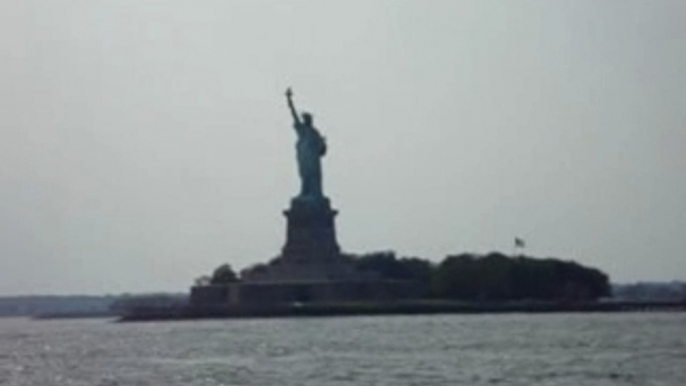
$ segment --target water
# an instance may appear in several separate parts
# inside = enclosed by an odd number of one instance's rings
[[[67,385],[102,386],[161,385],[165,386],[272,385],[387,385],[391,386],[416,385],[657,385],[686,386],[686,313],[628,314],[477,315],[415,316],[240,320],[123,324],[102,320],[33,321],[22,319],[0,319],[0,385],[47,386]]]

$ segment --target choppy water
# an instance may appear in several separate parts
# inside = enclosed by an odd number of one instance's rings
[[[0,319],[0,385],[20,386],[86,385],[90,386],[143,385],[184,386],[207,385],[393,385],[642,385],[686,386],[686,313],[660,314],[639,314],[474,315],[240,320],[123,324],[100,320],[35,321],[20,319]]]

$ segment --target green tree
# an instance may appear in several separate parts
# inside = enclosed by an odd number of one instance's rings
[[[433,264],[427,260],[415,257],[405,257],[398,259],[394,251],[383,251],[370,253],[360,256],[348,256],[354,264],[357,271],[364,273],[371,273],[385,279],[413,281],[418,285],[423,296],[428,296],[430,291],[430,284],[432,279],[434,268]]]
[[[210,284],[216,285],[221,284],[226,284],[236,282],[238,281],[237,275],[229,264],[223,264],[215,269],[210,280]]]
[[[433,275],[432,292],[435,297],[475,301],[534,300],[590,300],[610,295],[609,277],[595,268],[585,267],[575,262],[552,259],[538,259],[522,256],[514,258],[498,253],[491,253],[485,256],[466,254],[448,257],[438,265]]]

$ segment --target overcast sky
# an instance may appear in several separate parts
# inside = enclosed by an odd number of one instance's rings
[[[315,124],[328,139],[329,151],[324,160],[324,190],[338,210],[338,240],[345,251],[393,250],[438,261],[450,253],[500,251],[511,253],[514,236],[525,238],[528,254],[572,259],[605,270],[615,282],[686,279],[686,3],[682,1],[235,1],[1,1],[0,11],[0,293],[109,293],[168,290],[185,291],[194,279],[226,261],[238,269],[275,257],[286,238],[283,211],[298,190],[293,131],[283,92],[293,85],[296,107],[314,113]]]

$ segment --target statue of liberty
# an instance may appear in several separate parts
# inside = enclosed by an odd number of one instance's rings
[[[294,120],[294,128],[298,137],[296,145],[298,169],[301,180],[301,191],[297,198],[302,199],[316,200],[324,198],[322,188],[322,180],[321,159],[325,154],[327,149],[325,140],[313,125],[313,118],[311,114],[307,113],[302,113],[302,121],[299,117],[292,101],[293,91],[288,87],[286,94],[288,105]]]

